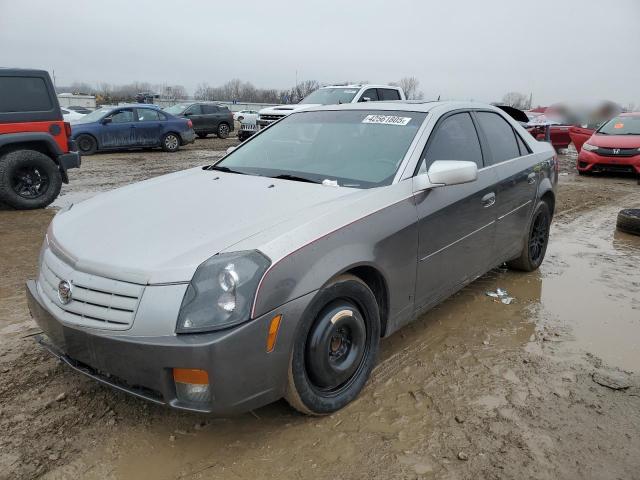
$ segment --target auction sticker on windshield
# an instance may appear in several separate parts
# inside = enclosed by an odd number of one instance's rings
[[[362,123],[382,124],[389,125],[395,125],[404,126],[408,124],[412,117],[405,117],[386,115],[368,115],[363,119]]]

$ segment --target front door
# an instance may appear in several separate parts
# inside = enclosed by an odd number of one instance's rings
[[[115,111],[103,120],[103,127],[100,132],[100,145],[105,148],[125,148],[133,145],[133,132],[135,125],[135,121],[133,109],[129,108],[123,108]]]
[[[529,221],[535,201],[538,177],[534,162],[528,156],[531,152],[511,125],[498,113],[486,111],[474,112],[481,136],[489,153],[485,161],[496,174],[498,183],[496,191],[496,246],[494,263],[505,261],[517,256],[522,250]]]
[[[495,214],[494,210],[496,178],[494,170],[484,168],[483,153],[476,129],[469,112],[454,112],[439,120],[427,143],[418,173],[425,173],[435,160],[462,160],[475,162],[479,169],[477,181],[465,184],[440,187],[416,194],[419,229],[419,239],[416,294],[416,309],[420,312],[432,306],[461,287],[484,273],[492,267],[491,260],[494,254]]]
[[[198,133],[205,132],[207,131],[206,120],[205,116],[202,113],[202,108],[200,104],[194,104],[189,107],[184,113],[185,118],[191,119],[193,126],[194,130]]]

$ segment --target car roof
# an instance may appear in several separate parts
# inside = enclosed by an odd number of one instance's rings
[[[399,86],[379,84],[351,84],[347,85],[330,85],[319,87],[324,89],[333,88],[359,88],[357,89],[366,88],[385,88],[400,89]]]
[[[500,110],[491,105],[479,102],[459,101],[436,101],[414,100],[401,100],[399,101],[388,101],[348,103],[337,105],[329,105],[306,108],[298,111],[301,112],[331,110],[369,110],[394,111],[428,112],[439,107],[443,107],[448,110],[463,109],[485,109],[500,112]]]
[[[12,68],[13,67],[0,67],[0,75],[7,74],[31,75],[37,76],[48,75],[48,73],[46,70],[36,69]]]

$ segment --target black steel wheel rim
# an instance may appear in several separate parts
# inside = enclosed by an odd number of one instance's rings
[[[548,239],[549,229],[548,215],[544,212],[539,212],[536,216],[531,231],[529,246],[529,254],[532,262],[536,263],[541,259]]]
[[[91,150],[93,145],[93,143],[90,138],[87,137],[83,137],[79,140],[78,145],[80,149],[80,150],[85,152]]]
[[[359,309],[352,303],[348,301],[339,301],[324,309],[321,313],[310,331],[305,348],[305,367],[307,375],[314,389],[326,395],[336,395],[345,390],[356,377],[364,362],[368,350],[367,331],[365,319]]]
[[[12,176],[11,181],[11,186],[15,193],[24,198],[29,199],[39,198],[47,189],[49,184],[49,178],[44,171],[41,170],[34,166],[25,166],[17,169]]]

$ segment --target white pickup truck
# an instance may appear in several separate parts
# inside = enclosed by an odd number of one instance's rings
[[[285,105],[281,105],[265,108],[259,111],[257,122],[259,130],[295,111],[315,106],[373,101],[398,100],[405,100],[405,94],[401,87],[386,85],[356,84],[358,85],[326,86],[315,91],[306,97],[297,104]]]

